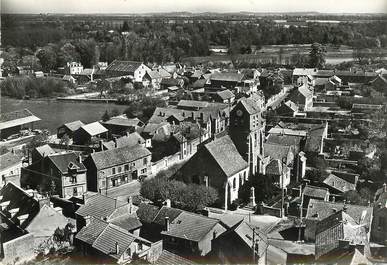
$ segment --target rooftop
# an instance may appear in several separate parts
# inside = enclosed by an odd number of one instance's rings
[[[52,161],[52,162],[62,174],[67,174],[68,172],[69,167],[76,168],[81,171],[86,171],[86,167],[84,166],[82,162],[79,161],[79,155],[73,152],[69,152],[67,153],[63,153],[53,154],[49,156],[48,155],[48,159]]]
[[[96,136],[102,134],[102,133],[106,133],[108,130],[98,122],[94,122],[80,127],[85,131],[91,136]]]
[[[0,130],[1,130],[17,126],[34,122],[42,120],[36,116],[30,111],[27,109],[23,109],[17,111],[5,113],[0,114]]]
[[[133,73],[135,70],[139,68],[142,63],[143,62],[131,61],[126,61],[114,60],[105,70],[106,72],[111,71],[115,71],[129,73]]]
[[[22,162],[22,160],[20,156],[15,154],[11,152],[7,152],[7,153],[0,155],[0,171],[1,171],[13,166]]]
[[[217,139],[205,145],[205,147],[213,158],[218,164],[227,177],[229,177],[242,170],[248,168],[247,162],[242,158],[230,137],[228,135]]]
[[[91,196],[86,200],[85,204],[80,207],[75,213],[83,217],[90,216],[101,219],[109,217],[116,209],[127,204],[128,203],[115,199],[100,194],[96,194]]]
[[[303,196],[307,196],[315,198],[319,198],[323,200],[329,195],[329,192],[327,188],[318,187],[309,185],[306,185],[303,190]]]
[[[244,74],[233,72],[216,72],[211,75],[210,80],[221,81],[231,82],[235,82],[239,83],[243,81],[244,77]]]
[[[82,121],[78,120],[75,121],[71,122],[70,122],[63,125],[64,126],[69,129],[69,130],[73,132],[80,128],[80,127],[84,126],[84,123]]]

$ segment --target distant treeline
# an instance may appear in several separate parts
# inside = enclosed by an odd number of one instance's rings
[[[193,56],[205,56],[209,54],[209,45],[227,45],[230,54],[250,54],[252,46],[258,49],[263,45],[294,44],[300,44],[318,42],[322,44],[347,45],[359,48],[372,48],[387,47],[387,20],[382,20],[359,23],[343,22],[338,24],[308,23],[306,27],[299,27],[292,25],[285,27],[280,25],[269,19],[256,19],[251,21],[193,20],[185,24],[183,20],[177,20],[170,24],[169,18],[143,18],[140,23],[137,19],[126,20],[119,24],[111,23],[101,18],[79,20],[75,19],[71,23],[66,19],[56,16],[55,19],[51,17],[41,17],[39,21],[24,23],[17,21],[15,17],[7,15],[2,18],[2,35],[3,45],[8,52],[10,47],[22,49],[18,52],[20,58],[26,55],[35,55],[42,47],[45,52],[39,59],[43,69],[58,66],[63,66],[64,61],[72,59],[80,61],[88,68],[97,60],[110,62],[116,59],[126,59],[160,63],[164,62],[177,61],[184,57]],[[49,54],[55,52],[55,57]],[[119,33],[128,32],[124,35]],[[43,57],[48,54],[48,58]]]

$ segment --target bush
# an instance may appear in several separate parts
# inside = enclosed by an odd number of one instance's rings
[[[187,185],[182,182],[174,180],[168,180],[165,178],[154,178],[144,182],[141,187],[140,191],[140,195],[150,200],[159,205],[167,199],[170,199],[173,206],[186,210],[191,211],[198,211],[202,209],[207,206],[214,204],[218,199],[218,194],[216,190],[211,187],[206,187],[202,185],[192,184]]]

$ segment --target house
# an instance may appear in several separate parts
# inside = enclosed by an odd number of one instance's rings
[[[368,233],[368,238],[370,237],[370,233],[371,225],[373,218],[373,209],[370,207],[342,203],[334,202],[330,202],[321,200],[311,199],[309,202],[306,215],[304,221],[306,226],[305,231],[305,240],[310,241],[314,241],[315,239],[316,229],[320,221],[344,209],[345,209],[347,214],[359,224],[363,225],[367,229]]]
[[[209,47],[209,51],[214,54],[226,54],[228,53],[228,49],[227,46],[223,45],[210,45]]]
[[[150,121],[149,119],[149,123],[141,130],[141,136],[145,139],[146,143],[146,147],[150,147],[152,146],[152,142],[166,142],[170,137],[172,131],[171,126],[168,122],[161,122],[159,123]],[[158,109],[156,108],[155,112]]]
[[[147,87],[155,89],[160,89],[160,84],[163,78],[162,77],[159,73],[158,71],[147,71],[145,75],[143,77],[142,82],[144,87]]]
[[[40,146],[32,150],[31,155],[32,160],[32,164],[37,162],[41,160],[45,157],[57,153],[47,144]]]
[[[36,116],[30,111],[27,109],[22,109],[16,111],[5,113],[0,113],[0,138],[5,139],[10,136],[19,133],[23,129],[29,129],[27,128],[34,129],[34,123],[42,120]]]
[[[76,84],[77,81],[73,76],[69,75],[64,75],[62,79],[62,81],[70,84]]]
[[[374,204],[374,217],[372,223],[371,238],[373,242],[376,242],[382,244],[386,244],[387,240],[387,186],[385,183],[381,189],[380,188],[380,193],[377,199]]]
[[[308,207],[311,200],[319,200],[328,202],[330,194],[328,189],[326,188],[318,187],[310,185],[307,185],[303,188],[302,193],[302,200],[303,204],[302,207],[304,208]]]
[[[230,90],[226,89],[227,90],[219,91],[218,91],[211,95],[209,96],[216,102],[225,103],[229,104],[233,104],[233,103],[235,100],[235,96]]]
[[[0,262],[3,264],[15,264],[15,262],[30,259],[35,256],[40,244],[52,237],[56,228],[64,229],[69,226],[68,221],[62,214],[60,209],[51,207],[49,198],[41,196],[35,191],[22,189],[10,182],[0,189],[0,195],[1,236],[1,257],[3,258]]]
[[[57,136],[58,138],[62,138],[65,134],[66,135],[71,139],[73,138],[74,132],[78,130],[81,127],[85,125],[82,121],[78,120],[72,122],[66,123],[57,128]]]
[[[201,148],[185,163],[179,171],[179,179],[187,183],[195,183],[213,187],[218,190],[220,197],[224,203],[226,209],[231,202],[238,198],[238,192],[243,183],[248,180],[249,172],[249,166],[239,153],[233,142],[229,136],[224,136],[206,144]]]
[[[218,220],[197,214],[170,207],[169,201],[167,205],[160,208],[150,205],[144,204],[140,204],[137,214],[143,224],[147,224],[147,229],[143,229],[153,234],[153,237],[162,238],[164,247],[171,252],[178,253],[184,257],[188,257],[192,258],[196,257],[205,256],[211,252],[213,239],[216,238],[226,231],[226,229],[222,223]]]
[[[54,192],[54,194],[58,194],[62,198],[69,198],[79,196],[87,191],[86,168],[82,162],[80,155],[74,152],[67,152],[63,153],[56,153],[48,155],[30,165],[23,171],[22,178],[22,182],[24,186],[29,186],[33,188],[38,188],[39,186],[42,190]]]
[[[1,175],[0,184],[0,188],[7,184],[8,182],[12,182],[14,184],[18,186],[20,186],[20,178],[22,166],[22,157],[13,153],[14,152],[8,152],[0,155],[0,177]]]
[[[170,73],[162,67],[159,67],[153,70],[154,72],[155,70],[162,79],[167,78],[165,79],[171,78],[172,78],[172,77],[171,73]]]
[[[100,122],[104,127],[108,129],[111,134],[118,135],[125,135],[129,132],[130,133],[132,133],[139,130],[139,129],[144,127],[144,123],[140,120],[137,118],[128,118],[122,115],[123,116],[119,116],[113,117],[106,121],[102,121]]]
[[[356,221],[343,209],[323,219],[317,224],[316,233],[316,241],[315,256],[317,260],[323,260],[326,258],[332,258],[333,253],[337,253],[352,251],[356,249],[366,256],[369,251],[369,241],[368,241],[366,228]]]
[[[108,130],[102,125],[98,122],[92,122],[94,123],[87,124],[80,127],[73,133],[73,140],[74,144],[83,145],[91,144],[97,141],[101,138],[106,138]]]
[[[299,106],[295,103],[290,100],[288,100],[286,101],[281,103],[281,105],[277,108],[276,109],[276,113],[281,116],[288,116],[293,117],[297,115],[299,111]]]
[[[80,75],[83,70],[83,65],[81,63],[77,62],[67,62],[65,72],[66,70],[66,74],[71,75]]]
[[[313,90],[307,84],[303,84],[290,92],[288,99],[293,102],[299,106],[300,111],[306,111],[310,109],[313,105]]]
[[[142,82],[145,75],[148,71],[151,71],[151,69],[141,62],[131,61],[126,61],[114,60],[105,70],[105,72],[106,76],[111,77],[126,76],[130,76],[132,77],[134,82]]]
[[[212,255],[216,256],[219,260],[217,263],[222,264],[267,264],[267,258],[268,240],[267,235],[260,231],[259,228],[254,226],[254,225],[242,220],[222,234],[213,240],[213,250]]]
[[[338,194],[342,194],[346,192],[351,190],[355,191],[356,189],[358,179],[358,175],[347,174],[339,172],[333,172],[322,182],[330,189],[331,193]]]
[[[76,236],[77,241],[84,254],[92,257],[100,262],[108,263],[112,263],[112,262],[120,264],[134,262],[140,260],[151,263],[155,262],[162,253],[162,242],[153,243],[145,239],[135,235],[122,228],[119,226],[91,216],[89,223],[80,230]]]
[[[103,142],[102,144],[101,151],[106,150],[110,150],[115,148],[128,147],[133,147],[137,145],[141,145],[141,146],[145,147],[145,141],[143,137],[139,134],[136,132],[134,132],[118,138],[114,137],[113,140],[107,142]]]
[[[216,72],[211,75],[210,80],[210,86],[213,87],[222,87],[222,86],[231,90],[233,90],[238,86],[243,86],[244,76],[245,75],[241,73],[231,72]]]
[[[137,179],[141,176],[148,176],[151,172],[151,152],[140,145],[135,146],[127,146],[99,152],[96,152],[89,155],[84,162],[87,169],[87,176],[88,190],[98,192],[105,195],[109,189],[116,187]]]
[[[264,155],[264,159],[262,160],[261,171],[262,174],[273,177],[274,184],[278,184],[278,187],[286,188],[290,183],[291,171],[293,167],[294,157],[293,149],[291,146],[287,146],[276,144],[270,144],[266,143],[263,145]]]
[[[162,79],[160,83],[160,89],[162,90],[167,89],[174,86],[182,88],[184,87],[184,80],[181,78],[162,78]]]
[[[315,252],[315,248],[314,244],[299,242],[275,238],[268,238],[267,257],[267,264],[312,264],[315,260],[314,256]]]

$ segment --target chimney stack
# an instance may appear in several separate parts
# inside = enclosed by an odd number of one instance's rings
[[[170,225],[169,218],[167,215],[165,218],[165,231],[169,231],[170,229]]]
[[[118,242],[116,242],[115,245],[115,253],[118,254],[119,254],[120,250]]]
[[[128,200],[129,214],[132,214],[133,202],[132,196],[129,196]]]

